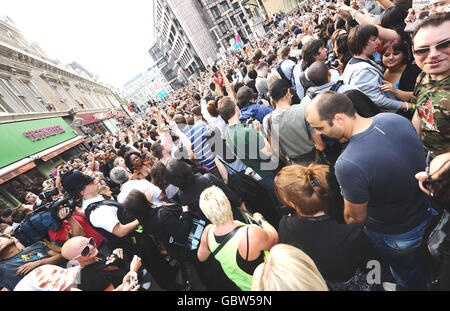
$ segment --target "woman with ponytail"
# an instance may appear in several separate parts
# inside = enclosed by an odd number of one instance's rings
[[[280,242],[297,247],[311,257],[316,264],[318,269],[327,283],[330,290],[374,290],[373,286],[368,284],[366,280],[366,268],[367,262],[373,259],[370,242],[363,232],[361,225],[353,225],[339,224],[327,215],[327,199],[329,187],[327,181],[328,166],[311,164],[307,167],[298,165],[287,166],[280,170],[275,179],[275,189],[278,199],[284,204],[294,209],[295,213],[282,218],[278,228]]]

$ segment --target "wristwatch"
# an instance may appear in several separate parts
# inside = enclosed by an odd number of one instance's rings
[[[258,225],[262,226],[262,223],[266,221],[264,218],[262,218],[257,222],[258,224]]]

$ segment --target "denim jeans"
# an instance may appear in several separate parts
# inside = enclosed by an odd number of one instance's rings
[[[431,214],[429,214],[423,222],[415,228],[408,232],[401,234],[391,235],[372,231],[364,227],[365,233],[371,240],[377,253],[390,267],[392,274],[398,285],[400,290],[430,290],[433,280],[433,273],[431,268],[426,262],[426,250],[422,242],[424,237],[424,233],[431,220]]]

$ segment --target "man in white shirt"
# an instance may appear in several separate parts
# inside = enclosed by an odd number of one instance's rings
[[[161,189],[145,179],[139,180],[130,180],[126,171],[123,167],[116,167],[111,170],[110,175],[111,180],[120,185],[120,189],[121,191],[117,197],[117,202],[124,204],[129,194],[133,190],[138,190],[146,194],[148,200],[154,204],[161,203],[160,199],[161,199],[163,195]]]

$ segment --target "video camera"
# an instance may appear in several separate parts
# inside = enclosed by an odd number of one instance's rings
[[[339,65],[339,63],[336,56],[332,53],[331,53],[328,58],[326,62],[326,64],[330,69],[335,68],[337,68]]]
[[[51,197],[59,194],[59,190],[56,188],[50,190],[49,191],[43,192],[38,195],[39,199],[43,201],[43,200],[52,201],[52,199]]]
[[[55,232],[60,229],[63,221],[70,218],[75,210],[76,204],[76,198],[72,196],[68,195],[53,201],[45,204],[26,216],[25,218],[14,231],[12,235],[27,247],[36,242],[41,240],[47,236],[48,230]],[[69,208],[70,212],[65,218],[61,219],[59,216],[59,212],[60,208]]]

